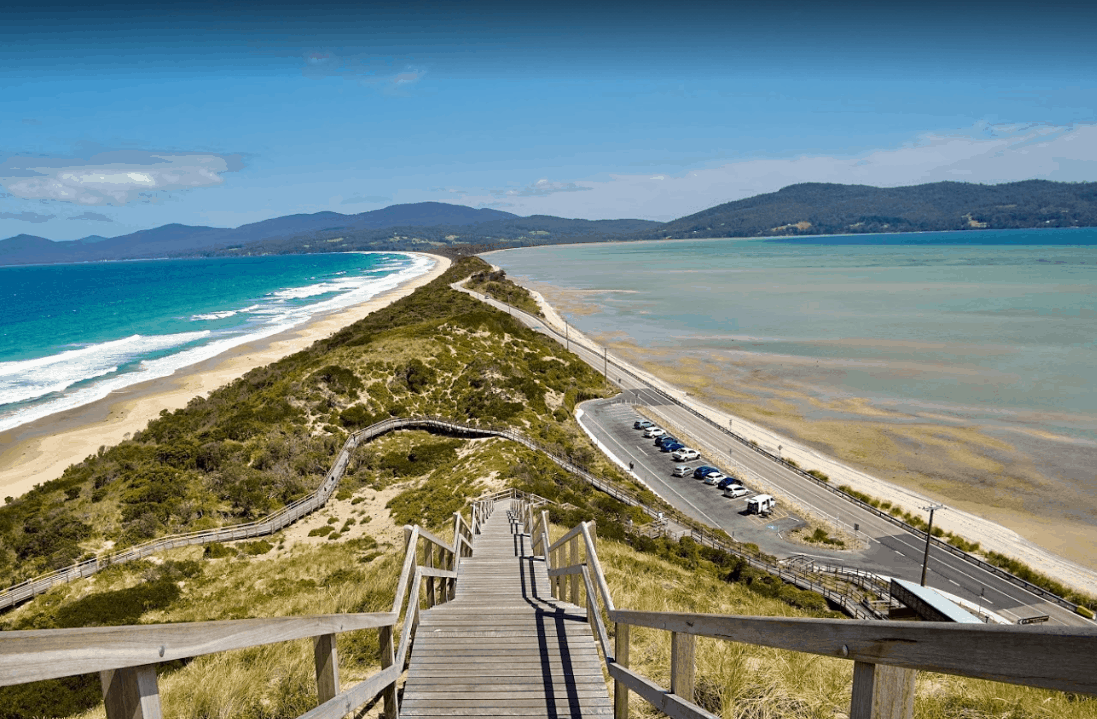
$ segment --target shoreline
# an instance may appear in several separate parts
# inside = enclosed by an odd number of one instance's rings
[[[50,415],[0,433],[0,501],[6,504],[6,497],[18,497],[33,489],[35,485],[59,478],[67,467],[98,451],[99,447],[117,444],[143,429],[164,410],[169,411],[184,407],[194,396],[203,396],[254,369],[295,353],[405,296],[439,276],[452,264],[448,258],[428,253],[408,252],[429,257],[435,264],[429,271],[357,305],[313,317],[308,322],[275,335],[234,347],[217,356],[175,371],[172,375],[129,386],[94,402]]]
[[[1097,529],[1063,524],[1062,518],[1046,518],[1011,507],[990,507],[990,511],[975,514],[978,504],[962,501],[915,482],[893,481],[879,476],[879,469],[864,462],[851,464],[809,437],[812,423],[802,418],[798,421],[765,408],[747,415],[734,409],[738,396],[721,397],[712,373],[696,366],[674,374],[671,382],[668,363],[683,359],[671,350],[666,357],[631,343],[622,332],[610,337],[590,337],[569,323],[571,340],[600,349],[604,344],[614,351],[617,362],[660,389],[723,426],[731,419],[736,433],[776,453],[779,444],[783,447],[782,454],[808,469],[818,469],[828,474],[833,485],[847,484],[854,489],[914,513],[933,501],[946,501],[950,511],[937,513],[934,525],[981,544],[982,548],[1011,556],[1069,586],[1097,596],[1097,558],[1085,550],[1092,542]],[[563,312],[581,315],[594,310],[585,302],[581,292],[542,283],[523,283],[540,303],[547,323],[563,331]],[[1077,542],[1082,549],[1076,552],[1058,552],[1021,533],[1046,538],[1054,531],[1061,540]],[[558,310],[538,290],[549,293]]]

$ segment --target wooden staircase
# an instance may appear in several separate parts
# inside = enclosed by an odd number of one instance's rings
[[[473,556],[461,558],[454,600],[421,612],[399,714],[408,717],[477,717],[526,716],[558,718],[613,714],[600,657],[583,608],[552,598],[544,557],[533,557],[530,540],[507,502],[500,502],[473,542]]]

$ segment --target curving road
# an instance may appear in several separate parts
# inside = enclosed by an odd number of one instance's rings
[[[568,349],[599,371],[610,370],[608,379],[623,390],[617,398],[584,404],[583,426],[621,463],[633,462],[635,475],[669,503],[695,519],[733,535],[735,539],[757,543],[762,550],[781,557],[801,554],[822,564],[839,565],[919,582],[925,546],[924,540],[816,485],[780,464],[741,445],[726,432],[681,407],[628,371],[615,372],[618,364],[600,348],[591,348],[570,340]],[[981,606],[1014,623],[1023,618],[1047,616],[1052,624],[1094,626],[1068,608],[1041,597],[969,561],[940,550],[931,550],[926,585]],[[747,499],[727,500],[717,489],[695,480],[671,477],[673,462],[631,427],[640,416],[630,405],[641,405],[659,417],[666,428],[702,452],[702,462],[736,470],[749,489],[770,493],[778,498],[778,510],[767,522],[741,513]],[[865,548],[853,551],[836,551],[790,542],[781,535],[797,525],[796,508],[834,523],[861,539]],[[512,315],[527,326],[563,343],[567,340],[537,317],[456,285],[454,287]]]

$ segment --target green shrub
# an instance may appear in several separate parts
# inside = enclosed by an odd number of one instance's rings
[[[253,556],[264,555],[273,549],[273,545],[269,542],[265,540],[257,540],[259,541],[247,542],[240,545],[240,549],[246,554]]]
[[[330,525],[325,525],[311,530],[308,534],[309,537],[316,537],[318,536],[323,537],[332,534],[336,529]]]
[[[230,547],[220,543],[213,543],[205,545],[203,553],[204,558],[213,559],[236,556],[238,552]]]

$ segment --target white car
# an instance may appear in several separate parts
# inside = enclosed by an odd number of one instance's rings
[[[709,474],[705,476],[704,481],[705,484],[714,486],[718,484],[725,479],[726,479],[726,475],[720,472],[715,472]]]
[[[679,465],[674,468],[672,475],[676,477],[687,477],[692,475],[693,471],[693,467],[686,465]]]
[[[662,437],[666,434],[665,430],[658,427],[650,427],[645,430],[644,435],[645,437],[650,438]]]
[[[689,461],[698,459],[700,455],[698,451],[694,449],[686,447],[675,451],[672,454],[672,458],[676,461]]]
[[[724,489],[724,496],[730,498],[738,498],[746,495],[751,492],[745,486],[732,484]]]

